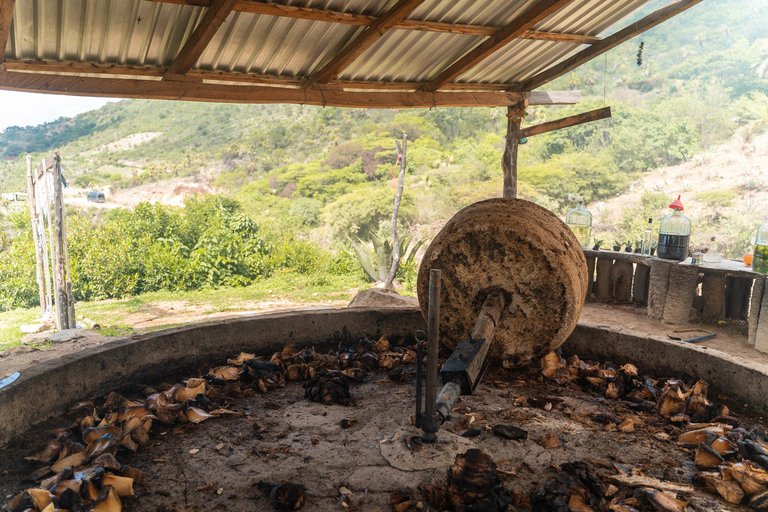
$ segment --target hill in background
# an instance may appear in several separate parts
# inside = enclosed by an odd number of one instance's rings
[[[239,199],[248,214],[265,223],[330,244],[386,232],[393,194],[394,139],[409,134],[408,171],[402,214],[403,227],[427,237],[462,205],[501,193],[500,163],[505,125],[504,109],[439,109],[392,111],[292,106],[231,105],[131,100],[112,104],[76,117],[34,127],[10,128],[0,135],[0,158],[13,158],[28,150],[38,158],[59,148],[70,184],[81,189],[107,189],[110,199],[129,206],[144,198],[176,204],[184,194],[203,188]],[[743,253],[757,224],[768,215],[762,196],[767,188],[764,135],[768,122],[768,4],[761,0],[707,0],[700,5],[552,83],[550,89],[582,89],[583,103],[572,107],[532,107],[526,123],[536,123],[603,106],[612,105],[613,119],[531,138],[521,149],[519,172],[522,195],[562,214],[568,209],[567,193],[583,195],[599,221],[599,238],[636,241],[648,216],[659,218],[669,197],[682,193],[696,222],[697,244],[713,233],[720,234],[721,249],[734,257]],[[19,161],[0,162],[0,191],[24,190],[24,168]]]

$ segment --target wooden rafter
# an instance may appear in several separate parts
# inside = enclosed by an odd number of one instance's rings
[[[256,14],[361,26],[370,26],[379,18],[369,15],[263,2],[259,1],[240,1],[233,10]],[[408,19],[404,19],[395,25],[393,29],[425,31],[482,36],[492,36],[498,31],[500,27],[466,24],[458,24]],[[520,36],[521,39],[544,40],[578,44],[593,44],[599,41],[599,37],[578,34],[528,30]],[[149,0],[152,1],[185,5],[204,6],[208,5],[208,0]]]
[[[524,96],[532,104],[577,104],[580,99],[579,91],[525,93],[493,91],[481,92],[413,92],[391,91],[381,92],[288,88],[252,85],[224,85],[207,83],[121,78],[100,78],[9,71],[0,73],[0,89],[45,93],[126,98],[136,98],[241,103],[286,103],[361,108],[411,108],[483,106],[488,107],[518,104]]]
[[[11,71],[26,71],[50,73],[91,74],[110,75],[143,76],[150,78],[162,77],[166,73],[166,69],[152,66],[140,66],[107,64],[72,62],[41,61],[33,60],[6,60],[5,63],[7,69]]]
[[[74,76],[82,75],[134,77],[149,80],[156,80],[165,76],[168,69],[154,66],[145,66],[28,60],[7,60],[3,63],[9,71],[16,71],[46,74],[58,74]],[[302,88],[305,82],[302,78],[286,76],[192,69],[185,76],[186,81],[230,82],[241,85],[267,85],[275,87]],[[334,80],[326,84],[316,84],[312,88],[326,90],[397,91],[419,91],[427,82],[395,82]],[[440,89],[444,91],[458,91],[499,92],[508,91],[516,84],[502,83],[451,83]],[[568,100],[564,104],[578,103],[578,100],[572,101]],[[569,93],[561,91],[560,98]],[[578,97],[579,92],[574,92],[574,98]]]
[[[580,51],[564,61],[520,83],[515,89],[519,90],[533,90],[573,70],[600,55],[644,32],[677,15],[701,2],[703,0],[675,0],[664,7],[633,23],[584,50]]]
[[[0,0],[0,71],[4,70],[3,63],[7,42],[10,35],[12,21],[14,9],[15,0]]]
[[[165,75],[167,80],[187,73],[195,64],[220,27],[234,8],[238,0],[213,0],[195,29],[169,67]]]
[[[525,128],[518,131],[513,135],[517,138],[520,139],[557,130],[603,119],[611,117],[611,107],[605,107],[603,108],[586,112]]]
[[[396,4],[351,41],[334,57],[309,77],[307,83],[327,83],[334,78],[384,35],[388,31],[420,5],[425,0],[399,0]]]
[[[505,27],[501,28],[491,37],[470,51],[443,71],[424,88],[425,91],[434,91],[439,89],[479,63],[486,58],[513,40],[518,38],[527,30],[568,4],[571,0],[540,0]]]

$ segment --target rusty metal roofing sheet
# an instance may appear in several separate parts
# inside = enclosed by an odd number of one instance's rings
[[[168,66],[189,37],[204,13],[205,8],[146,0],[17,0],[6,59],[156,66],[162,68]],[[231,14],[198,60],[196,69],[305,77],[321,66],[365,28],[358,26],[256,14],[236,11]],[[387,81],[426,81],[433,77],[485,39],[481,36],[397,29],[389,31],[339,75],[339,79]],[[582,47],[572,43],[520,39],[514,41],[460,76],[457,81],[475,83],[506,83],[528,78]],[[410,19],[501,27],[508,23],[537,0],[427,0],[409,15]],[[575,0],[570,4],[541,23],[534,29],[594,36],[600,34],[650,0]],[[396,0],[282,0],[282,4],[379,16],[394,4]]]

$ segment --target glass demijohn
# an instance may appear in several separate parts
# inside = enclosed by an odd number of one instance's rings
[[[687,259],[691,230],[691,221],[681,213],[684,208],[678,195],[678,199],[668,206],[674,210],[673,213],[662,218],[660,225],[658,247],[657,254],[659,258],[681,261]]]
[[[757,272],[764,273],[768,273],[768,223],[765,223],[758,228],[757,234],[753,248],[752,269]]]
[[[588,210],[584,208],[583,203],[579,202],[576,208],[569,211],[566,216],[566,223],[576,236],[580,244],[583,249],[589,249],[589,240],[591,235],[592,219],[592,215]]]

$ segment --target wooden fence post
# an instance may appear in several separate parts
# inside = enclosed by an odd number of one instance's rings
[[[37,213],[35,186],[35,181],[32,174],[32,159],[31,155],[27,155],[26,159],[27,163],[27,176],[28,204],[30,212],[30,220],[32,231],[32,237],[35,251],[36,269],[36,276],[38,285],[41,314],[45,312],[47,305],[47,299],[45,291],[44,270],[42,254],[41,255],[39,224]]]
[[[595,299],[599,301],[611,299],[611,278],[613,266],[613,262],[611,258],[602,258],[598,257],[596,264],[597,274],[595,288]]]
[[[63,189],[61,179],[60,169],[58,162],[54,163],[52,172],[53,178],[54,210],[54,262],[56,286],[56,310],[59,321],[59,330],[69,329],[69,325],[68,312],[69,312],[67,291],[66,274],[66,262],[64,252],[63,226],[64,222]]]
[[[59,282],[58,269],[56,257],[54,230],[54,214],[51,208],[51,201],[55,199],[55,183],[51,184],[51,178],[48,174],[46,159],[42,159],[41,164],[42,173],[41,176],[45,184],[45,207],[47,212],[49,243],[50,259],[50,265],[52,272],[53,292],[51,296],[51,305],[53,309],[54,303],[58,314],[60,307]],[[65,329],[67,324],[62,325],[60,314],[54,315],[57,330]]]

